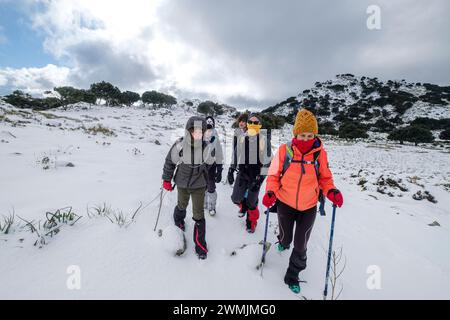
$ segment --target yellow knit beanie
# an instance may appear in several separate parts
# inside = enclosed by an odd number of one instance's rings
[[[294,126],[293,133],[295,137],[300,134],[303,133],[307,132],[314,133],[316,136],[318,133],[318,124],[316,118],[313,113],[305,109],[301,109],[297,114]]]

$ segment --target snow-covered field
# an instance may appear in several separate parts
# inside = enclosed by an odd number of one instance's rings
[[[256,234],[247,234],[243,219],[237,216],[237,208],[230,202],[231,186],[224,184],[218,185],[218,214],[207,218],[208,259],[200,262],[195,255],[192,240],[193,223],[188,212],[187,251],[179,258],[169,251],[166,238],[153,231],[158,209],[158,199],[163,160],[174,140],[183,133],[184,123],[194,112],[189,107],[181,106],[171,109],[150,110],[139,108],[78,107],[40,113],[18,110],[6,105],[0,105],[0,200],[1,228],[14,213],[14,222],[8,232],[0,231],[0,298],[63,299],[93,298],[120,299],[250,299],[322,299],[331,211],[327,202],[327,217],[318,216],[309,246],[308,267],[300,276],[305,282],[300,295],[296,296],[284,285],[283,278],[290,252],[279,253],[273,248],[268,253],[263,278],[255,268],[261,255],[261,246],[257,244],[263,237],[265,217],[262,213]],[[343,287],[341,299],[450,299],[450,171],[449,150],[444,148],[429,148],[360,142],[354,143],[325,139],[326,147],[336,184],[344,194],[344,205],[337,213],[334,245],[336,249],[342,249],[342,259],[337,269],[345,268],[338,282],[339,289]],[[68,207],[60,212],[71,212],[83,217],[71,226],[77,217],[62,226],[57,234],[45,235],[46,213]],[[172,192],[164,197],[158,229],[165,229],[172,224],[172,212],[176,202],[176,193]],[[229,142],[231,118],[223,115],[217,121],[223,139]],[[273,213],[270,217],[269,241],[276,242],[277,218]],[[81,288],[70,290],[73,270],[79,271]],[[132,221],[132,216],[142,202],[142,207]],[[96,212],[103,207],[110,213]],[[430,199],[414,200],[424,195]],[[227,137],[223,133],[223,128],[228,128]],[[227,165],[223,175],[225,181]]]

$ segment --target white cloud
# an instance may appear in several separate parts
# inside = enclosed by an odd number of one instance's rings
[[[325,1],[303,2],[294,0],[281,3],[267,0],[225,1],[219,3],[206,0],[133,0],[121,1],[99,0],[24,0],[25,11],[34,29],[45,36],[44,49],[66,67],[56,67],[55,73],[50,74],[48,68],[8,70],[8,83],[26,84],[29,89],[35,84],[42,88],[42,83],[53,84],[57,82],[85,87],[94,82],[104,80],[117,84],[121,89],[143,91],[151,89],[165,90],[171,93],[190,92],[192,96],[210,97],[227,102],[243,101],[244,105],[276,102],[295,94],[312,85],[315,81],[328,79],[337,73],[349,73],[386,78],[404,78],[413,81],[446,82],[450,73],[448,62],[449,46],[446,40],[449,20],[441,15],[449,6],[445,0],[437,0],[431,4],[406,0],[393,1],[381,0],[382,30],[372,32],[366,29],[366,7],[372,3],[368,0],[357,2],[346,0],[331,4]],[[42,78],[49,81],[37,81],[39,71],[44,73]],[[23,78],[31,72],[33,76]]]
[[[85,87],[93,82],[103,80],[110,81],[124,89],[130,89],[142,92],[149,89],[170,90],[175,87],[177,92],[186,92],[223,100],[227,97],[251,95],[255,98],[264,98],[263,91],[237,71],[239,66],[226,63],[219,57],[212,57],[201,48],[196,48],[172,33],[171,28],[158,15],[158,10],[165,4],[165,0],[151,1],[142,0],[118,1],[102,0],[98,1],[76,0],[46,1],[26,1],[33,28],[45,34],[44,49],[70,68],[66,81]],[[44,9],[37,10],[38,5]]]
[[[8,82],[7,78],[1,74],[1,71],[0,73],[0,87],[2,86],[6,86]]]
[[[60,67],[50,64],[42,68],[22,68],[18,69],[8,68],[0,70],[0,86],[4,86],[16,89],[21,89],[30,93],[38,95],[44,91],[60,85],[69,85],[68,80],[70,72],[70,69],[65,67]]]

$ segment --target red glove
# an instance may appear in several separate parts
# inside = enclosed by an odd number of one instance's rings
[[[327,197],[333,204],[338,206],[340,208],[343,204],[343,198],[342,194],[339,190],[335,189],[333,189],[328,192]]]
[[[271,191],[268,191],[264,196],[262,202],[264,206],[268,208],[272,207],[275,203],[277,199],[276,195]]]
[[[163,181],[163,188],[168,191],[172,191],[173,189],[172,185],[170,181]]]

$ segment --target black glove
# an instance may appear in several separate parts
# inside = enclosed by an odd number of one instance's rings
[[[235,181],[234,176],[234,171],[236,170],[230,167],[228,173],[227,179],[229,184],[232,185],[233,185],[234,181]]]
[[[222,169],[221,167],[217,167],[216,175],[215,177],[215,181],[216,183],[220,183],[222,180]]]

